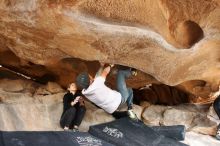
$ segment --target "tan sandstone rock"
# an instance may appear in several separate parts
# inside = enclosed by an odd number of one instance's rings
[[[179,0],[147,0],[143,1],[137,0],[130,1],[124,0],[91,0],[75,1],[63,0],[55,1],[33,0],[2,0],[0,7],[0,50],[1,54],[0,64],[4,65],[13,69],[28,73],[26,65],[33,64],[39,65],[38,68],[45,68],[37,73],[42,74],[49,71],[56,78],[66,73],[58,70],[63,70],[59,63],[62,60],[68,58],[79,58],[92,61],[97,60],[109,63],[120,64],[136,68],[148,74],[152,77],[165,84],[174,86],[179,84],[196,80],[204,81],[205,83],[196,88],[205,92],[203,96],[214,90],[219,81],[220,75],[218,58],[220,41],[219,42],[220,22],[220,4],[218,0],[189,0],[185,1]],[[18,58],[16,63],[11,62],[5,52],[13,52]],[[67,79],[58,81],[66,84]],[[192,93],[193,87],[187,90]],[[34,71],[32,70],[31,76],[34,77]],[[208,89],[206,83],[211,85]]]
[[[169,109],[167,109],[163,114],[164,117],[163,122],[162,124],[167,126],[174,125],[185,125],[187,129],[191,127],[192,125],[192,123],[197,114],[197,113],[189,111],[190,110],[183,110],[171,108]]]
[[[21,80],[17,80],[13,81],[12,80],[4,79],[5,80],[1,80],[0,83],[0,89],[1,87],[4,91],[11,92],[22,92],[20,91],[24,90],[25,86],[25,82]]]
[[[64,92],[64,91],[60,85],[56,83],[52,82],[48,82],[46,88],[46,90],[53,94],[57,93]]]
[[[207,117],[212,121],[218,123],[216,124],[220,123],[220,120],[213,107],[213,104],[212,107],[211,105],[207,114]]]
[[[200,133],[202,134],[215,136],[216,135],[217,125],[218,127],[217,123],[214,122],[210,120],[206,117],[201,118],[201,117],[196,119],[192,122],[196,125],[190,130],[196,132],[196,133]]]
[[[160,125],[163,119],[163,114],[168,107],[165,106],[153,105],[149,107],[145,109],[145,110],[142,115],[143,120],[145,124],[152,125],[156,125],[154,126]]]

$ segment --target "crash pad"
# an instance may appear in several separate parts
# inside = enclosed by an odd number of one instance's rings
[[[11,132],[1,131],[0,133],[1,137],[0,142],[1,146],[113,146],[113,145],[91,135],[91,134],[84,132],[78,132],[54,131],[30,131],[32,132],[24,131],[19,131]]]
[[[89,132],[89,133],[93,135],[110,143],[114,144],[118,146],[186,146],[186,145],[173,139],[164,136],[155,131],[151,128],[145,125],[143,122],[139,121],[131,120],[132,119],[125,117],[127,118],[121,118],[114,121],[97,125],[91,126],[90,125]]]

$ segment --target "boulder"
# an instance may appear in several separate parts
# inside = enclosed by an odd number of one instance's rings
[[[194,119],[197,115],[197,113],[189,111],[190,110],[176,109],[174,108],[171,108],[167,109],[163,114],[163,118],[164,116],[163,122],[162,124],[167,126],[174,125],[185,125],[187,130],[189,128],[192,126],[192,123]]]
[[[200,134],[193,132],[187,132],[185,138],[184,143],[185,143],[191,146],[216,146],[220,145],[220,141],[216,140],[214,137],[201,134]]]
[[[10,92],[22,92],[20,91],[24,90],[25,86],[25,81],[23,80],[16,80],[2,79],[0,82],[0,88],[5,91]]]
[[[163,119],[163,114],[166,110],[168,107],[165,106],[153,105],[149,107],[145,109],[145,110],[142,115],[143,120],[145,124],[149,125],[153,125],[155,126],[160,125]]]
[[[46,88],[46,90],[53,94],[57,93],[64,92],[64,91],[60,85],[54,82],[48,82],[45,88]]]
[[[211,105],[207,114],[207,117],[212,121],[218,124],[219,122],[220,124],[220,120],[218,116],[213,107],[213,104],[212,107]]]

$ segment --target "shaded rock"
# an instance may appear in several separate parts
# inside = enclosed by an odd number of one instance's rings
[[[152,125],[160,125],[163,119],[163,114],[166,110],[168,107],[165,106],[153,105],[151,106],[146,109],[145,110],[142,115],[143,120],[145,124]]]
[[[31,95],[34,94],[35,90],[40,86],[39,84],[34,82],[31,80],[17,76],[18,77],[12,77],[15,79],[1,79],[0,82],[0,89],[5,91],[8,92],[20,93],[29,94]]]
[[[60,93],[64,92],[64,91],[60,85],[56,83],[52,82],[48,82],[47,85],[38,87],[35,92],[34,95],[35,96],[40,95],[44,95],[44,96],[53,94]]]
[[[183,125],[189,130],[208,135],[214,135],[214,134],[216,130],[216,123],[211,121],[207,118],[207,110],[202,109],[205,107],[201,106],[199,107],[194,105],[186,104],[188,105],[170,106],[158,106],[152,105],[144,110],[142,117],[145,124],[152,125],[163,125],[167,126],[178,125]]]
[[[142,101],[140,104],[140,106],[144,108],[145,109],[149,107],[150,106],[152,105],[150,103],[146,101]]]
[[[21,103],[19,104],[33,102],[34,100],[31,94],[27,93],[21,93],[17,92],[19,93],[15,92],[17,93],[12,92],[8,92],[4,91],[0,88],[0,98],[2,103],[7,103],[5,104],[12,103]]]
[[[218,124],[220,123],[220,120],[217,114],[214,109],[213,104],[212,107],[211,105],[207,114],[207,117],[212,121]]]
[[[24,90],[25,86],[25,82],[22,80],[12,80],[4,79],[0,81],[0,88],[2,88],[2,90],[9,92],[18,92]]]
[[[217,125],[218,127],[217,123],[214,122],[208,119],[207,119],[206,115],[205,117],[199,117],[195,119],[194,119],[193,123],[195,126],[190,130],[196,132],[196,133],[200,133],[202,134],[215,136],[216,135]]]
[[[56,83],[52,82],[48,82],[45,88],[46,88],[46,90],[53,94],[56,93],[64,92],[64,91],[60,85]]]
[[[107,113],[103,110],[98,108],[89,102],[87,102],[85,103],[86,107],[86,114],[82,122],[80,128],[79,126],[80,130],[84,131],[88,131],[89,130],[89,126],[92,125],[100,124],[102,123],[109,122],[114,120],[113,116]]]
[[[177,27],[175,36],[177,41],[183,46],[187,47],[188,48],[197,42],[201,39],[202,39],[203,35],[203,31],[201,27],[196,23],[190,20],[186,20],[188,21],[185,21],[181,23],[179,23]]]
[[[63,101],[63,97],[65,93],[64,92],[62,93],[53,94],[45,95],[36,95],[34,96],[35,102],[45,104],[52,104],[59,103]]]
[[[47,89],[46,90],[44,86],[40,86],[42,87],[38,87],[35,92],[34,95],[35,96],[41,96],[44,95],[42,96],[51,95],[51,94]]]
[[[187,93],[178,89],[177,88],[162,84],[152,84],[150,85],[149,85],[145,88],[140,89],[142,90],[137,90],[134,93],[141,97],[142,100],[145,100],[151,103],[156,104],[171,105],[175,105],[183,103],[185,103],[189,102],[188,95]]]
[[[139,119],[142,119],[141,116],[142,118],[142,114],[144,109],[142,106],[139,106],[134,104],[133,107],[133,109],[135,113]]]
[[[187,110],[182,109],[168,108],[163,114],[164,117],[163,122],[162,124],[167,126],[174,125],[185,125],[187,129],[190,128],[194,119],[197,115],[197,113],[193,112],[190,111],[186,109]]]

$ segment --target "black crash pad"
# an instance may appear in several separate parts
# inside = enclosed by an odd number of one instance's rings
[[[178,125],[174,126],[155,126],[151,127],[152,129],[161,135],[163,135],[170,138],[180,141],[181,141],[185,139],[185,133],[186,131],[185,126],[181,125]]]
[[[84,132],[67,132],[63,131],[51,132],[38,132],[36,131],[32,132],[23,131],[9,132],[1,131],[0,134],[0,142],[1,146],[113,146],[113,145],[108,143],[93,136],[88,133]]]
[[[110,143],[112,143],[118,146],[186,146],[186,145],[175,140],[170,138],[168,138],[156,132],[151,128],[147,126],[142,122],[138,121],[134,121],[128,118],[122,118],[111,122],[98,125],[90,126],[89,132],[93,135]]]

